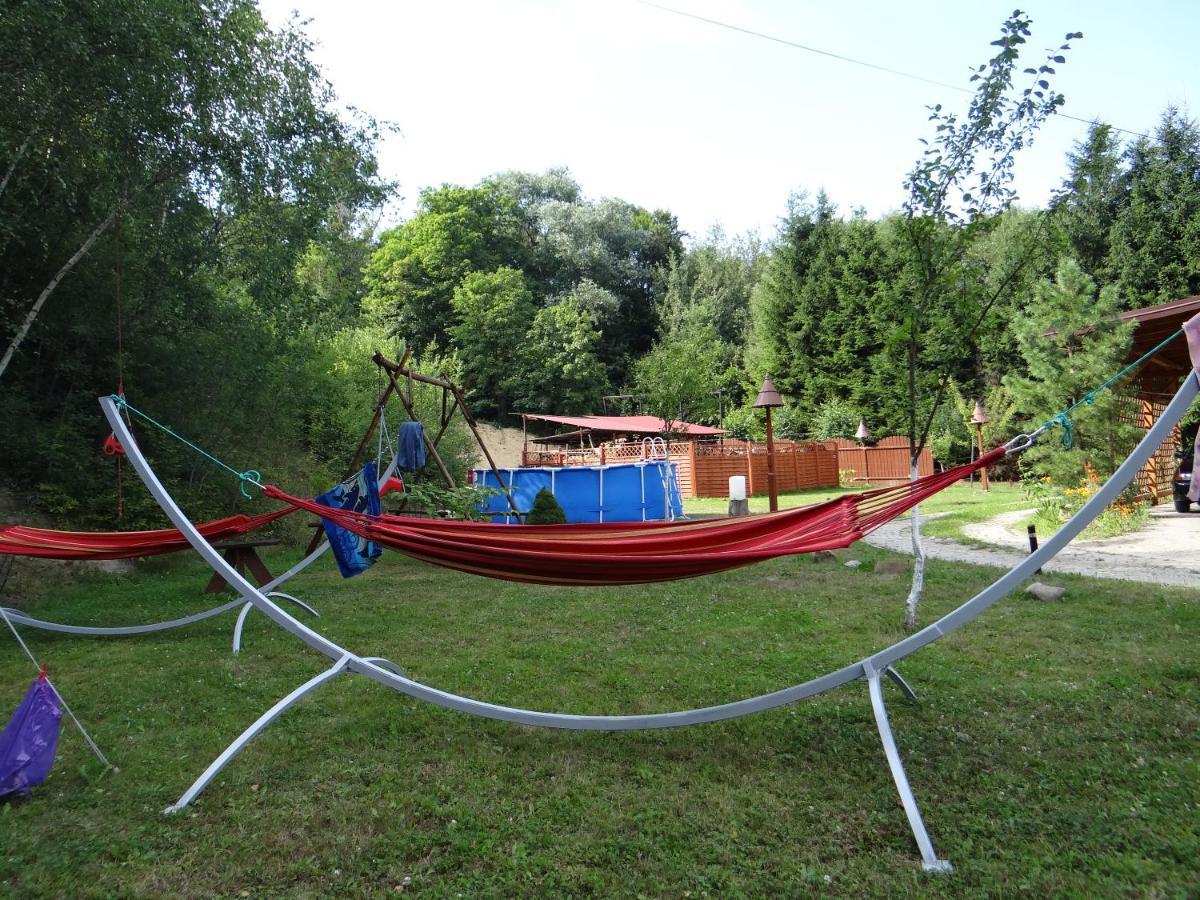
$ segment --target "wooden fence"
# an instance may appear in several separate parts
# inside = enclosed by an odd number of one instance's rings
[[[670,459],[675,464],[681,495],[685,497],[727,497],[729,476],[746,476],[748,495],[766,494],[768,487],[766,448],[764,443],[728,440],[721,442],[672,442],[669,447]],[[775,442],[777,492],[820,487],[838,486],[838,454],[835,449],[819,444],[781,440]],[[596,465],[639,462],[644,459],[641,443],[607,444],[594,448],[525,451],[522,462],[523,466],[553,466]]]
[[[1154,505],[1172,501],[1172,478],[1178,463],[1176,452],[1181,444],[1180,428],[1176,426],[1168,439],[1163,442],[1135,477],[1139,498]],[[1162,414],[1167,404],[1164,400],[1118,397],[1121,404],[1119,415],[1121,420],[1132,423],[1147,431]]]
[[[829,442],[837,448],[839,470],[851,470],[853,480],[857,482],[891,484],[910,479],[910,444],[907,438],[899,436],[889,436],[881,439],[873,446],[863,446],[852,441],[841,439]],[[920,476],[933,475],[933,464],[929,448],[925,446],[918,459],[918,472]]]
[[[690,476],[685,493],[684,465],[679,467],[681,491],[687,497],[728,497],[728,481],[731,476],[742,475],[747,477],[747,495],[762,495],[768,492],[767,456],[765,443],[726,440],[723,444],[693,444],[688,467]],[[836,450],[820,444],[781,440],[775,442],[775,470],[777,492],[838,486],[838,455]]]

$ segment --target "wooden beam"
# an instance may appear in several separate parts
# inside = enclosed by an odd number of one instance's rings
[[[520,514],[509,487],[505,485],[501,477],[497,466],[478,430],[477,424],[466,403],[465,398],[457,386],[451,384],[450,389],[465,420],[475,437],[478,444],[486,459],[492,473],[501,487],[508,501],[511,511],[520,518]]]
[[[377,351],[372,360],[389,375],[393,382],[400,377],[407,378],[410,389],[413,382],[427,384],[439,387],[453,395],[457,406],[482,451],[491,471],[500,485],[513,513],[521,515],[509,488],[500,477],[499,471],[477,428],[477,424],[466,403],[464,395],[457,385],[447,380],[424,375],[411,370],[406,365],[408,353],[401,363],[392,362]],[[426,444],[450,486],[454,487],[453,480],[437,452],[435,445],[423,428],[423,436]],[[410,399],[407,403],[402,391],[396,390],[402,402],[406,402],[406,409],[411,419],[418,421]],[[438,434],[439,440],[445,429],[444,425]]]
[[[427,451],[431,455],[448,486],[453,489],[456,485],[453,478],[425,429],[423,427],[421,432]],[[392,385],[396,388],[395,392],[405,409],[410,419],[415,422],[419,422],[413,403],[400,388],[397,378],[397,372],[386,370]]]

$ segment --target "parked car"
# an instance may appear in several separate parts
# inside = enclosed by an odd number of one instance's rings
[[[1172,487],[1174,507],[1177,512],[1184,513],[1190,512],[1191,502],[1187,495],[1192,483],[1194,455],[1192,448],[1186,446],[1177,453],[1179,461],[1172,479]]]

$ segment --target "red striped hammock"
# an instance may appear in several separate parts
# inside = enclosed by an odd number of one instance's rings
[[[374,516],[326,507],[308,500],[293,497],[271,485],[265,489],[267,496],[330,520],[349,531],[413,558],[473,574],[512,581],[564,585],[616,585],[675,580],[723,571],[780,556],[844,548],[980,467],[992,465],[1006,453],[999,447],[971,463],[900,485],[840,496],[824,503],[769,514],[695,521],[528,526],[475,523],[385,515]]]

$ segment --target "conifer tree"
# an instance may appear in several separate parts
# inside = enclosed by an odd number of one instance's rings
[[[1080,400],[1122,367],[1130,346],[1134,324],[1118,320],[1121,304],[1117,290],[1109,285],[1096,294],[1095,283],[1074,259],[1063,259],[1053,281],[1042,280],[1023,313],[1013,324],[1027,374],[1007,376],[1005,382],[1033,428]],[[1070,414],[1071,447],[1064,447],[1060,441],[1047,438],[1024,454],[1023,462],[1034,477],[1048,477],[1060,488],[1078,487],[1091,473],[1104,479],[1130,454],[1139,430],[1130,422],[1121,422],[1120,411],[1131,402],[1108,390]]]
[[[533,525],[543,525],[566,524],[567,519],[564,511],[552,492],[543,487],[536,494],[530,511],[526,517],[526,524]]]

